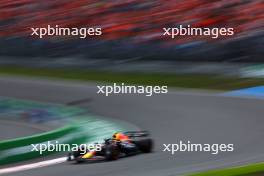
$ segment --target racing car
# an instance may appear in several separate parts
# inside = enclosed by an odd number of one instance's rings
[[[112,138],[104,139],[104,143],[103,141],[99,146],[100,146],[99,150],[85,150],[85,152],[83,152],[83,148],[79,147],[79,150],[71,152],[68,155],[68,161],[75,161],[76,163],[80,163],[86,161],[109,161],[116,160],[120,158],[137,154],[142,153],[148,153],[152,152],[153,146],[153,140],[149,137],[149,133],[146,131],[131,131],[129,132],[119,133],[115,133]],[[98,146],[98,143],[94,144]]]

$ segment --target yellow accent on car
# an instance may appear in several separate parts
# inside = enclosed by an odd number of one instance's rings
[[[93,153],[91,152],[90,152],[86,153],[86,154],[82,156],[82,158],[87,159],[91,158],[93,155]]]

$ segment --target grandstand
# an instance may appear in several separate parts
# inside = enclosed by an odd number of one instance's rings
[[[138,47],[135,45],[142,45],[146,47],[175,48],[182,48],[199,45],[205,45],[212,44],[214,48],[217,45],[221,45],[239,40],[247,40],[256,37],[263,36],[264,4],[262,0],[189,0],[187,1],[179,0],[78,0],[73,1],[67,0],[49,0],[45,1],[37,0],[1,0],[0,7],[0,29],[1,47],[8,40],[12,41],[14,38],[22,40],[28,44],[42,46],[45,44],[44,48],[55,47],[49,42],[59,42],[63,41],[65,45],[71,45],[75,38],[63,36],[58,38],[46,38],[47,41],[37,42],[30,38],[31,27],[45,27],[48,25],[59,25],[62,27],[101,27],[103,30],[103,35],[95,41],[77,41],[79,49],[88,46],[100,45],[107,43],[106,49],[103,51],[116,50],[107,48],[108,45],[120,45],[125,48]],[[162,27],[173,27],[181,24],[186,25],[190,24],[194,27],[231,27],[235,29],[235,35],[230,38],[222,38],[215,40],[207,36],[190,36],[182,37],[172,40],[162,37]],[[0,55],[11,51],[5,45],[5,51],[1,51]],[[63,45],[58,48],[68,48]]]

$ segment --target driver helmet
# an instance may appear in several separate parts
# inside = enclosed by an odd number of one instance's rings
[[[125,135],[119,132],[115,132],[117,133],[114,133],[112,137],[114,140],[118,140],[118,141],[122,140],[125,136]]]

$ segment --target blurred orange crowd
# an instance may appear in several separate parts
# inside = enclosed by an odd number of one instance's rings
[[[134,42],[159,41],[165,40],[162,35],[164,27],[176,27],[181,24],[186,25],[190,24],[194,27],[233,27],[235,30],[235,37],[241,37],[249,35],[253,35],[258,32],[263,28],[264,20],[264,4],[262,0],[190,0],[186,1],[180,0],[90,0],[44,0],[1,0],[0,7],[0,37],[10,37],[14,36],[25,37],[30,36],[31,31],[30,27],[45,27],[48,25],[60,25],[60,27],[101,27],[103,31],[102,39],[107,40],[130,40]],[[184,43],[189,41],[204,40],[209,41],[209,37],[197,37],[189,36],[168,42],[177,43]]]

